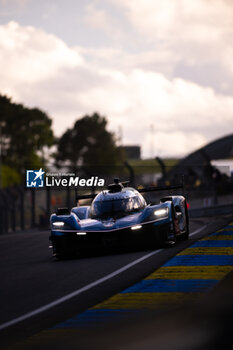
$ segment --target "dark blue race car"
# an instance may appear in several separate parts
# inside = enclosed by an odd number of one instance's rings
[[[80,252],[84,249],[92,248],[98,250],[99,246],[124,245],[129,245],[133,246],[137,243],[145,243],[151,246],[166,243],[174,244],[179,237],[182,239],[188,239],[189,233],[189,221],[186,201],[185,197],[180,195],[163,197],[158,204],[147,204],[140,192],[147,192],[162,189],[155,187],[147,189],[141,189],[137,190],[131,187],[125,187],[125,183],[121,183],[116,178],[113,184],[109,185],[107,190],[104,190],[96,195],[87,195],[79,196],[78,199],[83,199],[92,198],[93,200],[90,206],[81,206],[75,207],[70,211],[65,208],[58,209],[56,214],[52,214],[50,219],[51,229],[51,234],[50,239],[52,243],[54,257],[60,258],[73,255]],[[163,189],[168,189],[181,188],[182,186],[178,185]]]

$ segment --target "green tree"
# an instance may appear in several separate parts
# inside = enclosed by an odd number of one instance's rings
[[[51,128],[52,121],[45,113],[37,108],[30,109],[25,107],[21,104],[17,104],[10,101],[12,100],[6,96],[0,95],[0,136],[1,158],[2,163],[10,167],[23,176],[27,168],[38,168],[45,165],[44,151],[46,147],[51,147],[55,141],[52,129]]]
[[[72,129],[67,129],[58,142],[57,154],[56,155],[57,164],[61,166],[66,164],[75,170],[77,166],[83,166],[87,169],[91,167],[96,169],[100,167],[112,167],[123,160],[123,154],[116,145],[116,140],[114,134],[106,130],[107,122],[106,118],[96,113],[90,116],[87,115],[76,121]]]
[[[22,180],[20,174],[15,170],[6,165],[2,165],[1,174],[1,185],[3,188],[11,186],[16,184],[20,184]]]

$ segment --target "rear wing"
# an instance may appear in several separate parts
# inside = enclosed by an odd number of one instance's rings
[[[155,186],[146,188],[142,188],[142,189],[140,188],[136,190],[141,193],[156,191],[161,191],[177,189],[183,189],[183,184],[176,184],[178,185],[165,186],[161,186],[159,187]]]
[[[76,200],[89,199],[94,199],[95,197],[99,192],[97,193],[82,195],[78,195],[76,196]]]
[[[182,181],[182,184],[178,184],[169,186],[159,186],[161,187],[154,186],[146,188],[136,188],[137,191],[141,193],[151,192],[156,191],[162,191],[178,189],[184,189],[184,184]],[[78,195],[76,196],[76,200],[90,199],[94,199],[95,197],[99,192],[97,193],[90,194]]]

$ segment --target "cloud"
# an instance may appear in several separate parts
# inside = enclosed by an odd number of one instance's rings
[[[202,145],[208,140],[226,132],[231,121],[233,109],[233,98],[215,94],[212,89],[201,87],[193,83],[179,79],[169,80],[160,74],[152,72],[147,72],[140,70],[135,70],[128,74],[124,74],[112,71],[106,71],[105,74],[112,79],[103,87],[96,87],[90,90],[88,95],[80,93],[79,100],[85,105],[91,105],[96,106],[97,110],[103,110],[105,114],[112,116],[112,124],[116,130],[118,125],[123,125],[123,132],[125,139],[130,140],[135,143],[139,139],[144,149],[144,154],[149,154],[150,125],[154,125],[154,132],[155,144],[161,145],[159,148],[162,154],[171,155],[176,153],[182,155],[193,149]],[[172,140],[176,141],[173,145]]]
[[[119,21],[119,18],[117,18],[116,13],[113,13],[106,7],[104,1],[103,3],[96,1],[91,1],[93,2],[88,2],[86,6],[84,12],[83,21],[89,28],[93,28],[97,32],[99,31],[111,40],[111,42],[119,42],[125,39],[125,33],[122,29],[122,21]]]
[[[233,113],[233,96],[217,93],[213,88],[202,86],[190,81],[175,77],[169,77],[163,73],[144,67],[153,57],[153,51],[149,54],[140,54],[137,59],[141,66],[136,68],[132,61],[134,57],[119,50],[108,48],[98,50],[75,47],[69,47],[58,38],[39,29],[21,26],[14,22],[0,27],[0,63],[3,68],[0,72],[0,92],[12,96],[13,100],[31,106],[37,106],[46,111],[53,118],[56,135],[61,135],[67,127],[71,127],[77,118],[95,111],[109,118],[109,128],[114,131],[118,130],[119,126],[123,126],[123,140],[125,144],[142,144],[143,156],[150,156],[152,137],[155,154],[165,156],[184,155],[207,142],[217,137],[222,136],[229,132]],[[114,61],[117,57],[128,58],[127,64],[114,66]],[[163,54],[157,60],[163,62]],[[151,130],[151,124],[154,128],[153,136]]]
[[[179,0],[175,1],[171,0],[156,1],[152,0],[111,0],[117,5],[125,8],[125,13],[133,26],[139,31],[147,35],[144,40],[153,40],[153,38],[164,40],[168,40],[183,41],[183,40],[207,44],[219,41],[228,33],[232,33],[232,29],[233,19],[231,14],[232,4],[230,1],[215,0],[194,0],[196,1]]]
[[[28,84],[37,82],[44,79],[47,79],[64,67],[75,67],[78,65],[82,64],[82,58],[77,52],[69,48],[64,42],[52,35],[50,35],[41,30],[29,26],[25,27],[21,26],[15,22],[11,22],[6,25],[0,26],[0,52],[1,50],[0,63],[1,67],[8,68],[1,71],[1,88],[9,88],[15,84],[26,83]]]
[[[19,7],[21,8],[26,6],[31,0],[11,0],[11,5],[13,5],[15,7]],[[9,0],[0,0],[0,5],[6,6],[9,5]]]
[[[96,7],[93,3],[89,3],[86,7],[85,10],[85,14],[83,20],[89,25],[96,29],[102,29],[106,31],[112,30],[113,27],[110,19],[108,14],[107,13],[104,9],[100,9]]]
[[[197,0],[193,1],[185,0],[165,0],[161,1],[151,0],[110,0],[117,6],[121,8],[133,28],[135,32],[135,40],[139,46],[143,44],[147,52],[147,47],[154,48],[154,52],[158,53],[162,56],[164,52],[169,53],[170,70],[167,73],[175,75],[177,71],[176,68],[179,64],[179,76],[187,79],[186,75],[182,71],[182,66],[185,66],[185,73],[189,67],[190,72],[196,68],[197,75],[193,74],[188,76],[194,81],[205,86],[212,83],[216,90],[227,94],[231,91],[233,79],[233,15],[232,17],[233,3],[229,0]],[[213,82],[212,77],[212,67],[214,66],[225,74],[219,77]],[[200,77],[202,75],[206,76],[204,80]],[[174,54],[175,59],[171,58]]]

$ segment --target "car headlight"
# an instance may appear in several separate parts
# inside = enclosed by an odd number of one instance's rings
[[[57,228],[60,228],[64,226],[64,222],[62,222],[56,221],[58,222],[53,222],[52,225]]]
[[[54,221],[56,222],[52,222],[52,228],[56,229],[63,228],[64,228],[65,224],[63,221]]]
[[[142,228],[142,226],[140,225],[134,225],[136,226],[132,226],[131,229],[132,230],[138,230]]]
[[[54,221],[56,222],[52,222],[51,225],[51,229],[58,230],[72,230],[73,226],[68,223],[61,221]]]
[[[168,208],[160,208],[162,209],[158,209],[154,211],[154,216],[155,214],[156,219],[163,219],[168,217]]]

